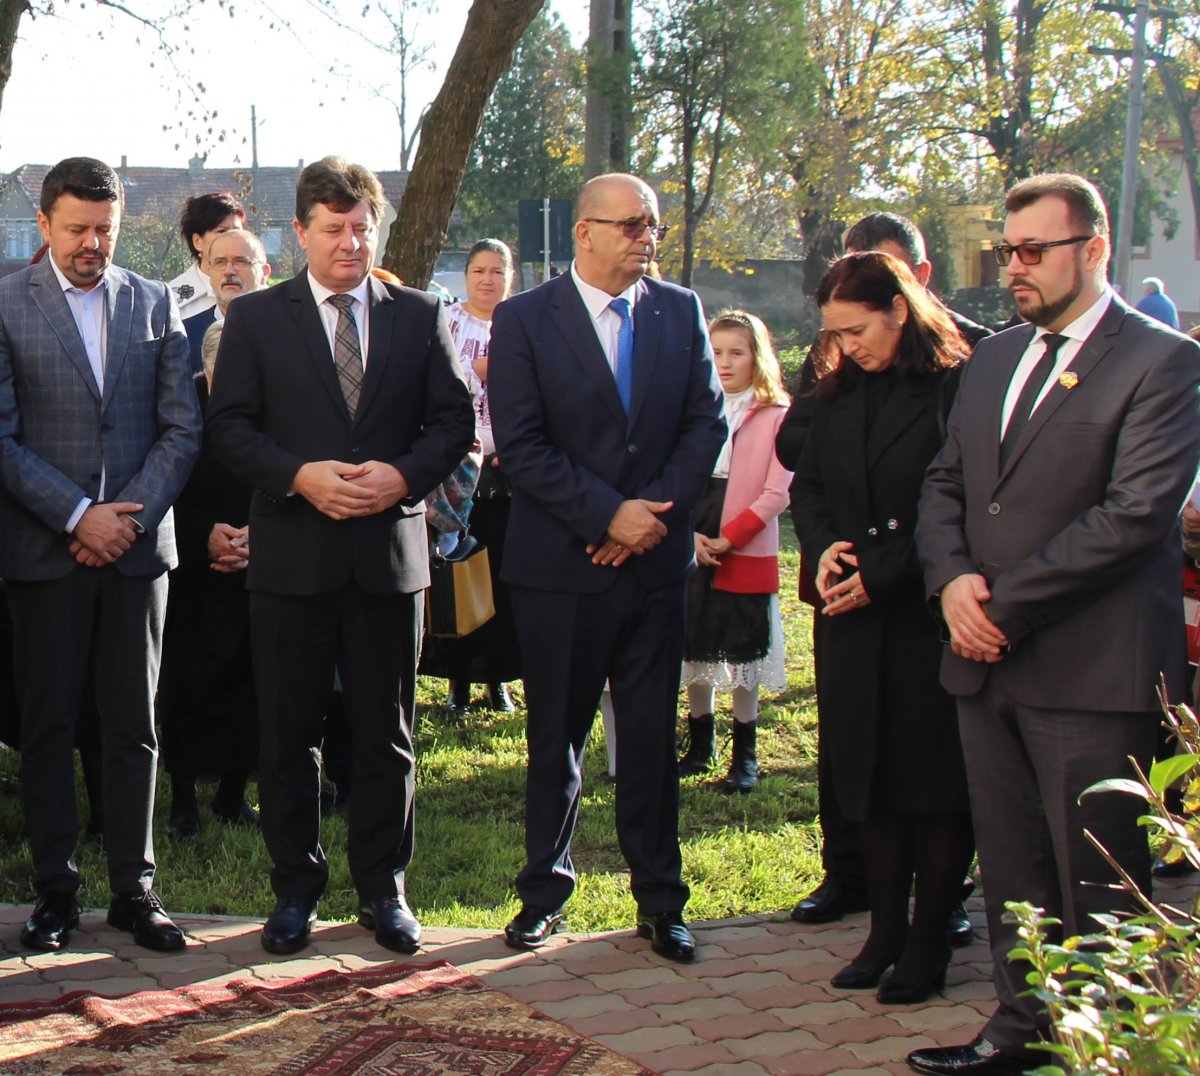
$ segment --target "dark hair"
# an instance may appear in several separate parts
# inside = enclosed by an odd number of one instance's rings
[[[864,216],[845,233],[843,244],[846,250],[859,252],[877,250],[881,243],[891,241],[907,254],[913,268],[926,262],[926,250],[923,235],[914,222],[904,216],[888,212],[876,212]]]
[[[296,192],[296,219],[306,227],[317,204],[322,204],[339,213],[346,213],[364,199],[369,203],[377,224],[382,224],[385,201],[383,189],[377,177],[363,166],[350,163],[340,156],[328,156],[305,167],[300,176]]]
[[[470,248],[466,260],[466,267],[469,268],[476,255],[485,252],[493,253],[501,257],[505,267],[505,271],[511,273],[513,269],[513,258],[511,250],[504,242],[494,238],[485,238],[478,241]]]
[[[944,308],[921,286],[910,268],[896,257],[877,251],[865,251],[845,255],[832,265],[818,286],[816,300],[819,307],[838,301],[860,304],[874,311],[891,311],[897,294],[904,299],[909,312],[901,331],[895,368],[904,376],[919,377],[958,365],[968,354],[968,347]],[[815,346],[814,365],[821,380],[815,392],[834,396],[850,383],[847,379],[860,371],[853,361],[846,361],[832,334],[823,332]]]
[[[1018,182],[1006,194],[1004,205],[1006,213],[1017,212],[1048,196],[1058,197],[1067,203],[1071,225],[1092,235],[1105,236],[1109,235],[1109,222],[1106,208],[1101,194],[1091,182],[1081,176],[1070,173],[1048,173],[1033,176]]]
[[[41,190],[39,208],[48,217],[54,204],[62,194],[67,193],[83,200],[95,202],[110,201],[123,208],[124,202],[123,186],[115,171],[98,159],[85,157],[75,157],[62,160],[50,169],[44,178]]]
[[[191,237],[197,234],[202,235],[216,228],[230,215],[234,215],[244,224],[246,215],[244,207],[230,191],[197,195],[186,199],[180,218],[180,233],[185,245],[195,260],[199,261],[202,253],[194,248]]]

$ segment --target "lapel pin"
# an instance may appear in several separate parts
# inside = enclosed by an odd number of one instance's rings
[[[1058,376],[1058,381],[1065,389],[1070,390],[1077,386],[1079,379],[1078,375],[1072,371],[1066,371]]]

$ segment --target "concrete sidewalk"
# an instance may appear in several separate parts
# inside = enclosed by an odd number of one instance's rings
[[[975,1034],[994,1003],[980,896],[967,904],[979,938],[955,955],[944,994],[916,1007],[883,1007],[870,992],[835,991],[828,980],[861,946],[868,921],[865,914],[823,926],[800,926],[782,914],[692,924],[700,946],[697,962],[684,966],[664,961],[630,931],[588,935],[561,934],[535,955],[507,949],[498,932],[427,928],[422,954],[404,959],[378,947],[370,933],[352,924],[320,924],[309,949],[293,957],[270,958],[259,945],[260,920],[178,915],[174,918],[190,937],[186,954],[157,955],[135,946],[127,935],[108,928],[103,911],[85,913],[69,950],[54,955],[23,952],[17,935],[31,907],[0,904],[0,1002],[53,998],[81,988],[112,995],[253,976],[264,980],[297,977],[328,969],[351,970],[396,961],[445,960],[622,1055],[658,1073],[766,1074],[907,1073],[905,1054],[920,1046],[965,1042]],[[1183,906],[1197,895],[1197,882],[1166,883],[1157,896]]]

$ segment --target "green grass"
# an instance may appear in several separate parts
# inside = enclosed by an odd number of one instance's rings
[[[788,658],[788,688],[780,695],[763,699],[758,743],[764,777],[750,795],[729,797],[716,787],[728,763],[729,711],[719,718],[722,763],[711,776],[683,781],[680,824],[685,878],[692,888],[689,916],[704,919],[787,909],[820,873],[815,780],[815,717],[808,609],[794,597],[798,553],[785,519],[781,601]],[[522,864],[525,744],[520,685],[513,685],[519,711],[513,715],[478,713],[455,719],[445,708],[446,687],[443,681],[421,680],[419,695],[416,854],[406,880],[411,903],[428,926],[501,927],[519,906],[511,884]],[[212,789],[201,789],[202,833],[195,845],[176,845],[165,836],[170,780],[161,775],[154,830],[158,867],[156,887],[169,909],[180,912],[265,916],[274,902],[267,882],[270,865],[259,833],[230,829],[214,821],[206,805]],[[586,763],[585,792],[573,848],[580,886],[568,909],[573,930],[628,929],[635,914],[626,868],[616,842],[613,815],[614,788],[602,779],[605,768],[602,725],[598,719]],[[24,839],[16,752],[0,752],[0,901],[28,901],[32,895],[28,848]],[[321,907],[323,919],[352,919],[358,906],[346,863],[344,819],[338,813],[324,820],[322,834],[332,873]],[[79,852],[84,907],[106,907],[109,897],[103,856],[94,842],[84,840]],[[728,708],[727,694],[717,702]]]

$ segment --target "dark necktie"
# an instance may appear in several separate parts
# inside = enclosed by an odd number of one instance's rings
[[[1041,358],[1025,382],[1009,420],[1000,448],[1000,463],[1001,469],[1007,464],[1034,409],[1035,402],[1054,368],[1057,355],[1062,345],[1067,341],[1067,337],[1057,334],[1048,334],[1043,337],[1045,349]]]
[[[623,298],[612,299],[609,306],[621,319],[617,345],[616,381],[618,392],[624,409],[627,415],[631,404],[634,343],[634,332],[629,301]]]
[[[352,309],[353,297],[347,294],[337,294],[326,300],[338,310],[338,317],[334,335],[334,357],[338,378],[349,414],[353,418],[356,412],[361,392],[363,373],[360,341],[356,323]]]

